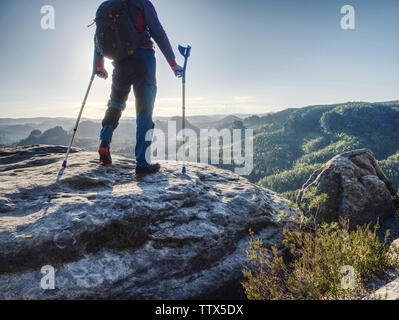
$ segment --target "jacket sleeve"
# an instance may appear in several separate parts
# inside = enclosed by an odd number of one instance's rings
[[[143,14],[146,22],[149,28],[150,35],[155,41],[159,47],[166,59],[170,65],[172,67],[176,65],[175,56],[174,52],[172,48],[166,33],[163,28],[160,22],[156,11],[152,3],[148,0],[142,0],[143,10]]]
[[[93,68],[93,74],[97,74],[97,68],[100,68],[104,66],[104,58],[100,52],[99,51],[97,47],[96,41],[94,39],[94,51]]]

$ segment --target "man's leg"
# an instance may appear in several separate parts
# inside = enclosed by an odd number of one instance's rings
[[[151,144],[151,140],[146,138],[147,133],[154,128],[152,118],[157,89],[155,76],[156,64],[154,52],[150,50],[137,50],[135,56],[145,62],[146,68],[146,73],[144,74],[133,84],[136,101],[136,113],[137,117],[136,120],[137,125],[136,132],[136,143],[135,154],[137,166],[139,168],[149,168],[150,163],[150,159],[146,159],[146,152]]]
[[[122,112],[126,106],[109,99],[108,108],[102,123],[103,127],[100,133],[100,139],[101,143],[99,148],[100,162],[102,164],[112,164],[112,160],[110,150],[110,144],[112,140],[114,130],[117,128]]]
[[[150,159],[146,159],[146,152],[151,144],[151,140],[149,139],[146,140],[147,133],[154,128],[154,124],[152,120],[153,108],[154,103],[156,94],[156,86],[147,85],[142,89],[144,92],[145,102],[138,100],[138,102],[141,106],[145,106],[145,110],[140,110],[140,113],[137,113],[136,123],[137,127],[136,132],[136,143],[135,154],[137,166],[142,167],[148,167]]]
[[[105,116],[102,122],[103,127],[100,133],[100,141],[102,141],[106,142],[110,144],[112,140],[114,130],[118,127],[120,118],[124,109],[126,105],[124,104],[119,103],[109,99],[108,108],[106,111]]]
[[[112,88],[111,96],[108,105],[102,124],[102,129],[100,133],[100,140],[101,142],[99,150],[100,158],[100,163],[105,164],[111,164],[112,160],[110,152],[110,145],[113,136],[114,130],[118,127],[120,118],[123,112],[126,107],[126,102],[128,98],[130,91],[131,85],[129,79],[123,75],[123,69],[115,65]]]

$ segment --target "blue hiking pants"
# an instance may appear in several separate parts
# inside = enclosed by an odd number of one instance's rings
[[[154,50],[138,48],[134,54],[121,61],[113,61],[114,71],[112,77],[112,88],[111,95],[106,113],[102,123],[103,127],[100,134],[100,141],[111,142],[113,133],[118,126],[121,115],[125,108],[132,86],[134,91],[136,106],[136,141],[135,154],[137,166],[146,167],[149,165],[145,158],[147,148],[151,145],[151,141],[146,141],[145,138],[148,131],[154,128],[152,117],[157,88],[156,83],[156,62]]]

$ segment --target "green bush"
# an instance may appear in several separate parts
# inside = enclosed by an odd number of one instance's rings
[[[245,278],[243,286],[248,299],[254,300],[285,299],[323,300],[328,299],[357,299],[365,293],[365,283],[374,275],[381,273],[395,263],[389,254],[388,245],[380,242],[376,234],[378,226],[372,229],[368,226],[358,227],[355,231],[349,232],[345,224],[332,223],[321,226],[314,233],[300,229],[294,231],[284,230],[284,246],[288,248],[293,260],[287,263],[278,253],[277,248],[273,247],[271,252],[265,249],[261,240],[257,239],[252,236],[247,256],[251,263],[253,268],[242,270]],[[346,265],[354,269],[353,282],[344,282],[347,277],[343,272]]]
[[[330,224],[317,225],[309,218],[305,216],[302,209],[301,216],[294,226],[283,230],[284,237],[283,245],[290,253],[286,262],[274,246],[271,251],[266,249],[261,239],[255,239],[252,231],[247,256],[252,266],[243,270],[245,280],[242,284],[248,299],[253,300],[285,299],[294,300],[324,300],[357,299],[365,295],[365,284],[372,276],[382,273],[390,267],[399,267],[398,255],[392,254],[386,241],[389,235],[389,230],[386,234],[385,240],[382,244],[377,236],[378,224],[373,228],[369,226],[358,226],[356,230],[349,232],[349,220],[342,219],[339,223],[335,222]],[[313,197],[312,201],[306,204],[307,208],[318,208],[326,199],[326,195],[322,194]],[[287,218],[285,214],[281,212],[280,219]]]

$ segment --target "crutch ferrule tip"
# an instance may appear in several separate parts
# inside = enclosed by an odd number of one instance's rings
[[[66,168],[67,167],[67,163],[65,160],[62,165],[63,168]]]
[[[186,168],[187,167],[183,167],[182,172],[184,174],[186,174],[187,173]]]

